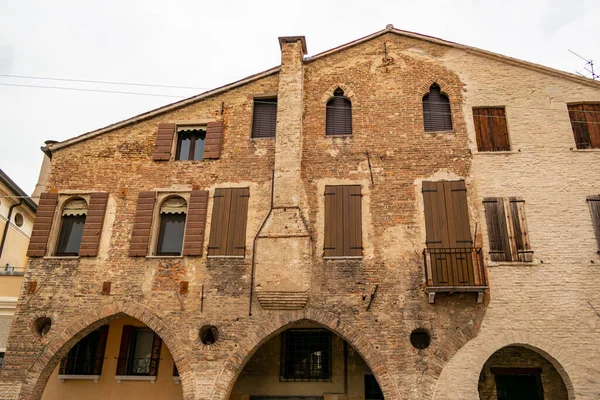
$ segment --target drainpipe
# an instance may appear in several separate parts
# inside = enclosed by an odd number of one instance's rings
[[[19,202],[10,206],[9,210],[6,225],[5,223],[2,239],[0,242],[0,258],[2,255],[6,238],[10,224],[10,222],[12,215],[13,209],[23,204],[23,200],[22,198]]]

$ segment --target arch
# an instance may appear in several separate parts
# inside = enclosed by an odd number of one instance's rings
[[[60,209],[58,237],[53,255],[69,256],[74,255],[79,255],[89,204],[84,198],[77,196],[73,196],[64,201]]]
[[[353,103],[355,103],[356,99],[355,93],[351,87],[344,83],[336,83],[327,88],[327,89],[323,94],[321,98],[322,104],[326,104],[333,96],[333,94],[337,89],[341,89],[344,93],[344,96],[349,99]]]
[[[254,331],[247,333],[245,338],[238,343],[237,349],[229,358],[216,377],[210,398],[216,400],[224,400],[228,398],[240,373],[249,360],[262,345],[281,332],[301,322],[312,322],[322,326],[336,334],[357,350],[373,373],[382,390],[386,400],[395,400],[401,398],[396,384],[388,370],[384,359],[368,340],[348,324],[339,319],[333,314],[323,311],[312,309],[307,309],[303,311],[269,314],[259,323]]]
[[[478,389],[479,375],[484,365],[491,356],[500,349],[510,346],[519,346],[535,351],[551,363],[560,375],[567,389],[569,400],[575,399],[575,393],[570,371],[576,366],[568,357],[571,353],[551,338],[543,337],[536,333],[509,331],[511,332],[500,332],[497,331],[479,335],[462,346],[448,361],[439,375],[433,394],[424,398],[442,400],[458,398],[479,398]],[[551,354],[543,349],[553,349]]]
[[[196,400],[196,386],[191,364],[181,345],[181,337],[174,331],[154,312],[138,303],[128,301],[126,302],[115,302],[95,310],[85,311],[78,311],[76,319],[72,323],[60,330],[54,327],[45,338],[44,346],[36,360],[27,371],[20,394],[18,399],[40,399],[50,376],[60,361],[77,342],[99,326],[125,316],[130,316],[142,322],[159,335],[171,353],[180,375],[184,400]],[[53,320],[59,320],[57,315]]]
[[[180,195],[168,195],[160,202],[157,221],[157,234],[155,251],[155,255],[178,256],[182,255],[184,242],[185,228],[187,220],[188,206],[188,201]]]
[[[333,96],[326,102],[326,135],[352,135],[352,101],[344,94],[344,90],[340,87],[333,90]]]

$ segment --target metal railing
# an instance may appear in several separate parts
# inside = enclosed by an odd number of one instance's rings
[[[424,270],[427,287],[436,286],[466,287],[481,286],[487,286],[482,249],[480,248],[426,248],[423,250],[424,262]]]
[[[69,357],[65,357],[66,363],[64,369],[61,369],[60,374],[63,375],[95,375],[96,358]]]
[[[144,358],[132,358],[124,357],[126,358],[118,357],[118,370],[125,370],[127,375],[150,375],[152,370],[156,370],[156,366],[158,359],[148,357]],[[123,368],[124,365],[127,368]]]

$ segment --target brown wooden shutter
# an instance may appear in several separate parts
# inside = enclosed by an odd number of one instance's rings
[[[474,108],[473,113],[478,151],[510,151],[510,147],[506,119],[504,108],[496,107],[492,108]]]
[[[37,209],[36,216],[29,244],[27,255],[29,257],[43,257],[46,253],[48,240],[58,201],[58,193],[42,193],[40,196],[39,204]]]
[[[324,195],[325,201],[325,210],[324,257],[362,257],[362,201],[361,186],[357,185],[348,185],[346,186],[326,186]]]
[[[255,138],[276,137],[277,106],[277,99],[256,99],[254,103],[252,131],[252,137]]]
[[[205,231],[205,227],[207,212],[208,196],[209,192],[201,190],[194,190],[191,192],[186,223],[183,256],[201,256],[203,248]]]
[[[591,148],[600,148],[600,104],[585,104],[584,108],[586,112],[586,123],[587,121],[589,139]]]
[[[109,328],[109,325],[104,325],[99,328],[100,334],[99,340],[97,344],[96,352],[95,356],[93,372],[94,375],[101,375],[102,371],[107,340]]]
[[[510,213],[514,238],[514,246],[516,250],[513,254],[513,261],[519,261],[530,262],[533,258],[527,229],[527,225],[525,217],[524,200],[514,197],[509,197],[510,205]]]
[[[223,121],[215,121],[207,124],[207,128],[205,141],[204,154],[203,159],[216,159],[220,158],[222,146],[223,132]]]
[[[352,108],[350,100],[341,96],[335,96],[326,104],[326,135],[352,135]]]
[[[249,193],[249,188],[216,188],[214,198],[208,256],[245,256],[245,242]]]
[[[598,254],[600,254],[600,195],[595,195],[593,196],[588,196],[587,201],[589,205],[596,238],[598,249]]]
[[[121,339],[119,354],[117,365],[116,375],[127,375],[128,373],[127,369],[128,361],[132,339],[135,327],[130,325],[124,325],[123,328]]]
[[[158,334],[154,333],[154,339],[152,348],[151,357],[148,376],[157,376],[158,368],[159,363],[162,343],[162,339],[160,338]]]
[[[338,196],[337,186],[326,186],[324,196],[325,217],[324,248],[324,257],[333,257],[338,256],[338,239],[341,238],[341,215],[337,215],[341,212],[342,207],[338,206],[338,198],[341,202],[341,196]]]
[[[173,141],[175,136],[176,130],[176,124],[172,123],[159,123],[154,149],[153,160],[158,161],[169,161],[171,158],[171,153],[173,145]]]
[[[512,258],[507,226],[507,221],[505,212],[504,199],[502,198],[485,198],[483,202],[485,211],[490,250],[489,248],[490,256],[492,261],[510,261]]]
[[[600,104],[570,104],[568,107],[569,115],[575,139],[577,149],[600,148]]]
[[[362,256],[363,247],[362,244],[362,201],[361,186],[357,185],[352,185],[348,186],[344,186],[344,192],[347,202],[345,213],[345,222],[344,231],[347,237],[344,238],[344,251],[346,255],[358,257]]]
[[[93,192],[90,197],[90,201],[84,227],[79,254],[81,256],[97,256],[98,252],[104,219],[109,196],[108,192]]]
[[[443,186],[443,182],[432,182],[424,181],[422,189],[424,200],[424,208],[426,227],[426,246],[429,248],[444,248],[449,246],[449,240],[447,230],[447,220],[445,202],[445,194]]]
[[[423,97],[423,99],[424,131],[439,131],[452,130],[452,124],[450,103],[448,97],[442,94],[439,87],[432,87],[429,93]]]
[[[156,192],[152,191],[139,192],[136,213],[134,220],[129,252],[129,256],[140,256],[142,257],[148,255],[148,243],[152,227],[152,219],[154,211]]]

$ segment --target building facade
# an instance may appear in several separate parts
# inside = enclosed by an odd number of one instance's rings
[[[9,177],[0,169],[0,220],[2,224],[0,235],[0,367],[1,367],[6,349],[7,341],[13,317],[16,309],[25,270],[27,259],[26,255],[37,207],[35,202]]]
[[[397,30],[390,25],[385,30],[309,58],[304,37],[280,37],[282,65],[232,84],[47,147],[52,156],[28,253],[30,257],[1,375],[0,399],[164,398],[185,399],[515,399],[596,399],[600,394],[600,296],[597,291],[600,235],[600,84],[584,78],[439,39]]]

